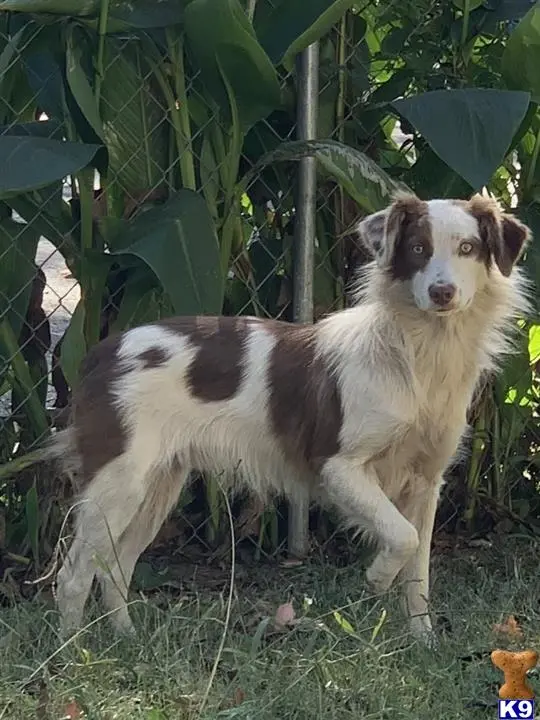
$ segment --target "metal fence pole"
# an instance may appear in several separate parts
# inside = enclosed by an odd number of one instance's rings
[[[313,322],[313,287],[316,199],[316,158],[303,158],[299,164],[295,225],[294,251],[293,302],[293,318],[295,322]],[[315,139],[317,134],[318,97],[319,89],[319,43],[313,43],[300,54],[297,61],[297,140]],[[298,495],[291,503],[289,510],[288,545],[289,553],[297,557],[304,557],[308,551],[308,526],[309,498]]]

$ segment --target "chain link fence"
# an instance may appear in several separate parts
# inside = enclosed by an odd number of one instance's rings
[[[226,263],[228,276],[222,308],[224,313],[309,321],[348,304],[347,287],[364,254],[350,230],[360,211],[339,185],[320,176],[312,193],[315,160],[261,165],[261,158],[285,141],[312,137],[337,139],[365,152],[398,179],[419,150],[398,122],[387,128],[379,108],[398,87],[403,57],[395,47],[381,47],[374,56],[366,45],[364,12],[371,4],[351,10],[316,44],[304,52],[304,67],[278,68],[281,107],[261,116],[236,145],[226,104],[197,65],[197,56],[185,52],[183,37],[163,27],[158,33],[134,29],[107,36],[96,32],[98,20],[85,26],[0,12],[0,149],[9,162],[5,167],[0,212],[0,463],[12,464],[25,457],[51,429],[65,425],[72,382],[87,347],[107,334],[178,312],[184,306],[189,314],[196,304],[180,254],[172,248],[170,227],[156,228],[149,245],[137,230],[138,219],[167,213],[172,196],[182,188],[193,188],[203,199],[220,239],[219,257],[209,257],[202,239],[187,238],[194,244],[190,261],[201,277],[191,280],[204,294],[201,311],[208,311],[214,298],[205,269],[211,262]],[[228,520],[217,480],[194,481],[157,541],[174,540],[175,553],[201,554],[207,559],[223,559],[229,550]],[[3,482],[4,516],[14,513],[13,535],[26,517],[27,536],[22,545],[38,559],[53,540],[47,533],[59,521],[56,505],[69,502],[69,492],[50,478],[44,484],[33,469]],[[286,545],[287,526],[300,555],[307,550],[307,508],[297,508],[295,521],[285,507],[265,508],[240,496],[233,504],[237,544],[255,558],[279,555]],[[517,424],[512,442],[529,455],[539,443],[536,412],[516,401]],[[474,482],[501,460],[483,455]],[[239,177],[248,177],[237,207],[234,198]],[[407,91],[414,92],[430,81],[419,74]],[[58,143],[74,143],[72,154],[58,155]],[[239,87],[237,112],[249,114]],[[404,48],[418,30],[413,26],[401,38]],[[302,91],[305,83],[318,88],[317,97]],[[107,163],[99,147],[108,146]],[[332,524],[325,538],[335,537]],[[489,496],[504,504],[496,491]],[[303,271],[297,270],[303,252]]]

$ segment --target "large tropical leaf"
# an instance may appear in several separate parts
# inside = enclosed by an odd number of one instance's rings
[[[39,236],[35,229],[30,226],[17,222],[10,218],[4,218],[0,223],[0,319],[7,318],[15,337],[19,336],[27,310],[36,269],[34,262]]]
[[[224,288],[224,280],[221,270],[218,243],[211,217],[203,198],[195,192],[185,189],[174,195],[165,203],[140,214],[127,224],[122,236],[123,248],[117,251],[118,255],[129,254],[140,258],[153,272],[170,298],[177,314],[209,314],[221,312]]]
[[[203,81],[211,94],[218,102],[226,118],[230,120],[231,111],[228,94],[222,76],[224,76],[234,96],[241,128],[245,132],[257,121],[267,116],[280,102],[280,89],[276,72],[271,61],[259,43],[243,8],[237,0],[193,0],[185,9],[185,29],[191,51],[203,75]]]
[[[63,142],[48,138],[4,135],[0,139],[0,164],[2,171],[0,178],[0,197],[6,197],[44,187],[69,175],[77,172],[92,163],[101,147],[96,145]]]
[[[23,56],[30,55],[39,40],[40,26],[30,20],[24,24],[5,44],[0,55],[0,123],[5,123],[17,119],[26,119],[27,115],[32,115],[35,104],[35,94],[28,84],[24,63],[20,61]]]
[[[108,15],[110,22],[109,31],[116,31],[123,27],[137,27],[141,28],[162,27],[178,23],[181,19],[181,13],[184,7],[190,0],[135,0],[111,0],[108,4]],[[102,0],[0,0],[0,10],[29,13],[55,14],[81,18],[91,18],[99,16]]]
[[[517,90],[529,91],[534,102],[540,103],[540,6],[537,2],[522,19],[507,41],[501,64],[502,73],[508,87]]]
[[[105,71],[101,87],[100,113],[109,157],[109,174],[132,199],[138,197],[143,191],[157,187],[165,178],[168,165],[168,127],[164,102],[158,101],[150,71],[139,43],[135,40],[123,40],[108,36],[105,41]]]
[[[411,97],[392,101],[392,106],[420,133],[443,161],[470,184],[474,190],[478,190],[488,182],[503,160],[511,144],[512,139],[528,109],[530,98],[529,93],[490,89],[465,89],[461,90],[438,90]]]
[[[76,307],[62,341],[60,360],[63,372],[70,387],[74,388],[78,380],[81,363],[91,346],[99,340],[99,321],[106,284],[112,262],[112,256],[108,253],[101,253],[94,250],[88,250],[82,256],[82,297]],[[97,316],[98,322],[94,323]]]
[[[281,0],[274,4],[274,8],[270,15],[261,26],[255,28],[262,46],[270,58],[275,64],[282,63],[290,71],[296,55],[312,43],[320,39],[342,16],[349,9],[355,4],[355,0],[311,0],[307,2],[303,0]]]
[[[74,388],[77,383],[80,368],[83,360],[87,353],[87,346],[84,332],[85,316],[84,302],[80,299],[71,317],[70,323],[63,337],[60,355],[60,360],[62,371],[70,387]]]
[[[40,13],[61,14],[71,16],[82,16],[94,13],[99,5],[99,0],[0,0],[0,10],[4,11],[30,13]]]
[[[297,160],[309,156],[315,157],[322,170],[331,177],[367,212],[374,212],[386,206],[389,202],[393,193],[398,189],[407,190],[406,186],[395,181],[370,158],[365,154],[351,147],[335,141],[299,141],[284,143],[275,150],[264,156],[250,172],[245,175],[240,186],[242,189],[248,186],[252,179],[263,166],[276,162]]]
[[[97,136],[100,140],[104,139],[103,127],[96,98],[89,80],[83,66],[82,55],[88,48],[85,35],[79,26],[71,23],[66,30],[66,78],[73,96],[85,118]]]
[[[133,28],[143,29],[168,27],[182,22],[184,8],[191,0],[151,0],[111,0],[109,12],[108,32],[117,32],[122,29]],[[97,27],[97,20],[92,24]],[[98,8],[101,2],[97,2]]]
[[[63,62],[63,42],[61,38],[62,28],[61,23],[57,22],[45,25],[33,21],[27,21],[24,27],[28,33],[28,40],[21,45],[20,52],[20,60],[18,64],[25,75],[31,98],[31,109],[38,107],[51,118],[64,121]],[[12,21],[26,16],[12,17]]]
[[[0,125],[0,136],[33,137],[48,138],[61,141],[63,136],[62,127],[60,123],[55,120],[48,120],[44,121],[40,121],[21,123],[16,123],[5,125]]]
[[[7,198],[5,202],[19,215],[40,235],[48,239],[62,255],[71,271],[78,277],[77,261],[78,263],[79,249],[72,237],[74,224],[69,204],[61,197],[62,193],[61,183],[53,185],[53,189],[59,185],[58,195],[50,197],[51,186],[48,186],[41,191],[20,194]]]
[[[73,220],[70,206],[62,197],[62,179],[60,178],[39,189],[35,189],[25,193],[20,193],[6,198],[6,203],[16,212],[40,235],[47,237],[60,251],[69,262],[70,266],[73,270],[73,262],[77,253],[70,235],[73,230]],[[14,136],[20,139],[25,136],[47,138],[61,141],[63,130],[61,124],[54,120],[24,123],[0,127],[0,136]]]

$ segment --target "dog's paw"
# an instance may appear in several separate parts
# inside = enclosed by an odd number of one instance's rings
[[[375,561],[366,571],[366,581],[369,588],[375,595],[382,595],[389,591],[395,578],[395,574],[390,575],[386,572],[380,570]]]
[[[438,638],[432,627],[429,615],[419,615],[410,618],[409,623],[410,631],[413,637],[420,643],[430,649],[435,650],[437,649],[439,643]]]

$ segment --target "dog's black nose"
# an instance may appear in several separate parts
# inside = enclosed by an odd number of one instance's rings
[[[431,284],[428,290],[429,296],[434,303],[442,307],[448,305],[454,297],[456,293],[456,285],[450,284]]]

